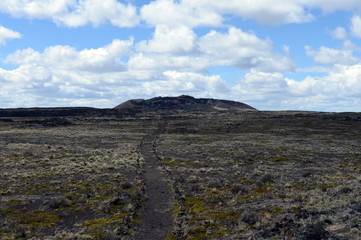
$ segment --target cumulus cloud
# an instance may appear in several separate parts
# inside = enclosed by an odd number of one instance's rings
[[[353,36],[359,38],[361,38],[361,17],[357,15],[354,15],[351,20],[351,25],[350,30]]]
[[[346,30],[344,29],[346,28],[338,27],[334,29],[335,30],[330,31],[331,36],[336,39],[340,39],[342,40],[346,38],[347,34]]]
[[[151,26],[165,25],[174,27],[177,26],[186,26],[192,28],[200,26],[222,26],[226,20],[225,15],[231,15],[245,19],[255,20],[263,24],[275,25],[291,23],[300,23],[312,21],[316,18],[309,9],[320,9],[326,13],[328,13],[338,10],[348,10],[361,9],[361,3],[357,0],[347,0],[343,1],[333,0],[291,0],[287,1],[271,0],[246,1],[228,0],[219,1],[211,0],[182,0],[178,1],[172,0],[156,0],[143,5],[138,8],[127,1],[109,0],[59,0],[55,1],[51,0],[2,0],[0,3],[0,12],[11,14],[12,16],[21,17],[43,19],[51,19],[55,22],[66,26],[75,27],[83,26],[87,24],[92,24],[96,26],[107,23],[120,27],[132,27],[138,25],[141,19]]]
[[[166,71],[162,73],[162,78],[156,81],[146,82],[142,86],[147,94],[151,96],[157,95],[164,96],[169,96],[171,92],[173,95],[190,94],[190,95],[203,97],[208,96],[219,96],[227,94],[231,90],[222,79],[219,75],[205,76],[201,74],[189,72]]]
[[[208,97],[232,99],[245,102],[260,109],[296,109],[319,110],[321,105],[323,110],[336,111],[351,105],[355,106],[352,110],[357,110],[355,103],[361,98],[361,64],[349,66],[336,65],[331,73],[322,77],[307,77],[302,80],[289,79],[279,72],[270,73],[252,69],[241,78],[236,86],[229,86],[225,80],[219,75],[207,75],[203,73],[196,73],[191,71],[142,69],[132,69],[116,72],[97,72],[83,71],[76,68],[69,70],[56,65],[51,67],[44,64],[40,61],[36,63],[29,63],[24,59],[24,63],[14,70],[8,70],[0,69],[1,94],[0,99],[7,106],[77,106],[81,105],[99,107],[112,107],[125,100],[130,98],[162,96],[188,94],[198,97]],[[45,53],[39,53],[41,57]]]
[[[51,0],[2,0],[0,3],[0,12],[4,13],[8,13],[16,17],[22,17],[40,19],[51,19],[56,23],[65,25],[71,27],[76,27],[83,26],[90,23],[96,26],[105,23],[110,23],[115,26],[122,27],[131,27],[137,25],[139,21],[137,14],[136,7],[130,4],[126,4],[119,2],[116,0],[104,0],[100,1],[94,0],[59,0],[55,1]]]
[[[45,68],[41,66],[39,66],[35,64],[30,64],[26,65],[22,65],[17,68],[13,70],[8,70],[0,69],[0,79],[3,81],[1,82],[14,83],[20,88],[23,87],[28,87],[32,85],[30,84],[37,84],[37,83],[49,80],[51,77],[51,73]]]
[[[265,93],[269,94],[274,93],[278,94],[284,92],[285,88],[287,87],[287,83],[283,77],[284,76],[280,73],[268,73],[255,71],[253,70],[245,75],[245,79],[244,79],[243,83],[245,83],[249,88],[264,94]]]
[[[316,63],[327,64],[336,64],[351,65],[356,63],[360,60],[352,54],[354,53],[350,50],[340,50],[321,46],[318,51],[312,50],[311,46],[307,46],[305,47],[307,55],[313,58],[313,59]]]
[[[158,70],[164,71],[168,70],[189,71],[199,72],[206,71],[206,69],[212,65],[211,61],[205,57],[180,56],[177,56],[169,54],[161,54],[163,55],[155,54],[149,54],[139,53],[134,55],[130,58],[128,62],[128,66],[130,69],[139,70],[143,69],[150,70]]]
[[[244,78],[239,79],[239,83],[233,87],[229,95],[234,99],[245,102],[259,109],[282,109],[280,103],[283,99],[287,99],[291,96],[288,91],[288,85],[285,77],[280,73],[269,73],[252,70],[243,77]]]
[[[18,50],[7,57],[5,61],[8,63],[16,65],[23,65],[35,63],[39,65],[51,68],[74,70],[79,70],[91,72],[110,72],[121,71],[125,69],[125,63],[121,61],[121,57],[130,55],[130,51],[129,47],[133,44],[133,40],[124,41],[120,40],[113,40],[112,44],[96,49],[85,49],[78,52],[77,50],[69,46],[52,46],[45,49],[43,53],[40,53],[30,48],[23,50]]]
[[[82,101],[86,101],[88,106],[102,106],[99,104],[116,104],[110,100],[119,97],[115,89],[124,89],[125,94],[131,80],[145,78],[149,76],[143,72],[139,73],[135,71],[127,71],[127,63],[122,61],[122,57],[128,57],[131,53],[130,47],[133,45],[133,40],[121,40],[115,39],[109,45],[94,49],[84,49],[79,51],[69,46],[52,46],[47,48],[42,52],[35,51],[31,48],[17,51],[7,57],[5,61],[9,64],[17,65],[18,67],[12,70],[0,69],[0,81],[3,97],[7,96],[7,100],[2,103],[9,101],[17,106],[71,106],[76,105]],[[11,96],[8,95],[9,91],[13,93]],[[28,99],[25,103],[22,99]]]
[[[221,33],[214,31],[209,32],[208,34],[200,38],[199,43],[199,47],[201,52],[205,53],[208,57],[214,61],[213,65],[225,65],[248,69],[253,68],[263,71],[291,71],[293,67],[293,64],[290,58],[277,54],[272,52],[272,44],[267,40],[262,40],[252,33],[247,33],[237,28],[231,27],[227,33]]]
[[[46,0],[2,0],[0,3],[0,12],[8,13],[16,17],[39,18],[51,18],[52,16],[56,16],[62,14],[66,14],[68,10],[68,7],[75,5],[73,0],[60,0],[56,1]]]
[[[297,1],[284,1],[270,0],[248,1],[237,1],[233,0],[217,1],[211,1],[203,0],[199,1],[195,0],[184,0],[185,5],[192,6],[198,6],[205,9],[211,9],[216,12],[223,14],[233,14],[242,18],[247,19],[252,19],[264,24],[276,25],[280,24],[291,23],[298,23],[311,21],[314,17],[308,13],[304,10],[304,6]]]
[[[191,27],[204,26],[206,25],[211,26],[217,26],[222,24],[223,18],[220,14],[209,9],[203,8],[188,4],[184,1],[175,2],[172,0],[157,0],[145,5],[141,9],[141,17],[149,24],[154,26],[161,25],[165,25],[173,27],[180,26],[186,26]]]
[[[221,26],[224,20],[223,14],[230,14],[247,19],[254,19],[262,23],[275,25],[277,24],[306,22],[312,20],[313,16],[305,11],[304,5],[297,0],[289,1],[266,0],[254,1],[243,1],[243,2],[232,0],[217,1],[195,0],[183,0],[179,1],[169,0],[156,0],[142,6],[140,10],[141,18],[149,24],[155,26],[160,25],[177,26],[182,25],[190,27],[205,26]],[[2,0],[0,3],[0,12],[7,13],[17,17],[22,17],[44,19],[51,19],[57,23],[72,27],[82,26],[89,23],[95,25],[110,23],[115,26],[124,27],[129,27],[137,25],[140,19],[135,6],[115,0],[59,0],[55,1],[49,0]]]
[[[189,28],[184,26],[180,26],[175,28],[171,28],[167,26],[163,25],[158,25],[160,26],[156,26],[153,37],[153,39],[146,41],[142,41],[136,45],[139,51],[146,52],[172,53],[188,53],[193,51],[197,47],[195,46],[196,34]]]
[[[354,64],[356,65],[349,66],[339,65],[335,67],[333,71],[328,74],[327,76],[315,78],[311,77],[306,77],[303,81],[287,80],[289,88],[291,93],[302,96],[306,98],[319,95],[327,96],[327,99],[333,99],[336,107],[337,103],[346,99],[353,100],[359,98],[361,95],[361,64]]]
[[[255,71],[251,71],[239,80],[239,84],[232,88],[229,96],[234,99],[242,100],[261,110],[266,108],[276,110],[294,109],[305,110],[318,110],[322,109],[326,111],[339,111],[346,108],[350,111],[360,111],[359,105],[354,103],[360,103],[361,89],[361,65],[357,64],[352,66],[343,66],[339,65],[335,67],[333,71],[322,77],[313,77],[309,76],[301,80],[296,80],[288,78],[280,73],[267,73]]]
[[[232,27],[225,27],[227,21],[224,17],[230,15],[271,25],[312,21],[315,17],[308,13],[307,7],[320,8],[326,12],[354,7],[358,8],[356,2],[345,0],[341,5],[339,1],[296,0],[288,1],[267,0],[242,2],[233,0],[218,1],[194,0],[159,0],[153,1],[139,9],[140,17],[135,6],[114,0],[86,0],[82,1],[68,0],[51,1],[45,0],[5,0],[0,3],[0,12],[6,12],[19,17],[50,19],[59,24],[72,27],[79,27],[87,24],[98,25],[107,23],[120,27],[130,27],[139,24],[140,18],[155,29],[153,35],[150,39],[135,43],[132,39],[126,41],[117,39],[107,45],[98,48],[77,50],[73,47],[60,45],[48,47],[41,52],[30,48],[16,51],[6,57],[6,63],[15,65],[15,69],[11,70],[0,69],[0,101],[8,106],[68,106],[81,105],[105,107],[112,107],[124,100],[131,98],[187,94],[202,97],[224,98],[243,101],[261,109],[314,109],[318,106],[322,106],[324,110],[336,110],[349,103],[360,102],[361,90],[361,66],[358,58],[352,53],[358,48],[349,40],[345,28],[338,27],[330,33],[334,38],[343,40],[343,49],[336,49],[323,46],[317,49],[307,46],[306,53],[317,63],[325,67],[332,64],[332,71],[324,77],[308,77],[297,81],[284,76],[285,72],[292,72],[294,68],[289,47],[285,44],[283,53],[274,52],[271,40],[258,37],[255,33]],[[236,86],[231,86],[219,75],[206,74],[210,67],[231,66],[246,72]],[[361,19],[356,15],[352,18],[350,30],[353,36],[361,37]],[[0,30],[0,43],[4,43],[7,39],[20,37],[20,33],[4,34],[3,26]],[[194,29],[200,26],[222,26],[198,36]]]
[[[172,0],[156,0],[142,7],[141,12],[142,19],[154,26],[162,24],[173,26],[182,24],[190,27],[203,26],[221,26],[225,20],[224,15],[231,15],[245,19],[255,20],[263,24],[272,25],[276,25],[292,23],[301,23],[313,21],[317,18],[312,14],[312,10],[316,9],[320,9],[326,14],[341,10],[361,10],[361,3],[357,0],[346,0],[342,1],[336,0],[290,0],[286,1],[272,0],[243,1],[231,0],[216,1],[214,0],[182,0],[178,1]]]
[[[293,0],[293,2],[297,2],[303,6],[306,7],[314,8],[318,8],[322,9],[325,13],[330,13],[339,10],[348,10],[361,9],[361,5],[360,1],[356,0],[346,0],[342,1],[336,0]]]
[[[194,71],[198,72],[207,71],[207,68],[217,66],[233,66],[242,69],[250,69],[252,68],[266,72],[289,71],[293,71],[293,64],[291,59],[287,56],[283,56],[277,53],[273,52],[272,43],[268,40],[263,40],[259,38],[253,33],[244,32],[240,29],[232,27],[225,33],[220,32],[213,30],[202,36],[197,36],[193,31],[186,27],[178,27],[172,28],[163,25],[156,28],[152,39],[140,42],[136,45],[139,52],[131,57],[129,61],[130,68],[135,69],[153,69],[190,71]]]
[[[17,32],[6,28],[2,26],[0,26],[0,45],[4,45],[8,39],[16,39],[21,38],[21,34]]]
[[[104,0],[100,1],[96,0],[86,0],[84,1],[80,1],[77,6],[72,6],[73,10],[66,14],[61,14],[54,18],[55,21],[70,27],[77,27],[85,25],[88,23],[90,23],[96,26],[101,24],[108,23],[108,22],[115,26],[122,27],[132,27],[138,24],[139,20],[137,15],[136,8],[130,4],[126,5],[115,0]]]
[[[0,82],[21,95],[32,99],[29,104],[42,98],[51,99],[53,95],[57,100],[52,101],[53,106],[79,103],[78,99],[88,99],[89,106],[95,106],[95,102],[101,103],[100,99],[114,99],[108,101],[109,106],[118,104],[121,95],[123,101],[129,98],[159,95],[176,95],[186,93],[200,97],[217,97],[228,98],[231,89],[219,75],[206,75],[208,68],[215,66],[233,66],[247,70],[251,69],[255,71],[272,72],[291,68],[290,59],[273,52],[271,41],[258,38],[254,33],[248,33],[236,28],[229,28],[227,32],[212,31],[202,36],[198,36],[189,28],[185,26],[170,27],[162,25],[157,27],[152,38],[147,41],[134,43],[133,39],[127,40],[114,40],[109,44],[98,48],[78,50],[70,46],[59,45],[47,47],[41,52],[30,48],[16,51],[5,58],[5,62],[18,67],[13,70],[0,70]],[[246,83],[252,87],[256,84]],[[40,102],[38,106],[44,106]]]
[[[311,21],[314,17],[304,10],[304,6],[297,1],[283,1],[271,0],[249,1],[241,1],[229,0],[219,1],[197,0],[184,0],[180,1],[166,0],[157,0],[147,5],[143,6],[141,13],[142,18],[150,24],[154,25],[165,24],[172,26],[183,24],[192,27],[204,25],[220,25],[224,22],[223,14],[231,14],[246,19],[254,19],[261,23],[274,25],[288,23],[298,23]]]

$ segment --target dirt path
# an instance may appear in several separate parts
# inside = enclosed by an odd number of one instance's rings
[[[146,184],[147,201],[143,210],[139,230],[135,237],[136,240],[163,240],[166,238],[172,227],[172,195],[167,186],[165,179],[165,175],[162,171],[158,169],[159,162],[155,153],[155,143],[157,138],[164,130],[165,124],[160,124],[155,132],[145,137],[142,142],[140,150],[145,160],[144,170],[145,170],[144,176]]]

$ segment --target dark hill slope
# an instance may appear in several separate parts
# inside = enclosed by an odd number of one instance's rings
[[[239,102],[226,100],[222,100],[207,98],[196,98],[189,96],[182,95],[178,97],[158,97],[146,100],[142,99],[137,99],[129,100],[115,107],[115,109],[121,110],[125,109],[142,110],[178,110],[201,111],[257,111],[256,109],[246,104]]]
[[[243,103],[233,101],[212,99],[203,98],[199,99],[188,96],[180,96],[178,97],[158,97],[146,100],[142,99],[129,100],[119,105],[112,109],[102,109],[86,107],[66,107],[44,108],[28,108],[0,109],[0,118],[23,117],[56,117],[89,116],[125,116],[139,113],[143,111],[162,110],[174,110],[197,111],[241,111],[248,110],[257,111],[254,108]]]

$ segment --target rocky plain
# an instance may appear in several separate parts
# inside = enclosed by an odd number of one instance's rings
[[[361,239],[361,113],[339,113],[284,111],[258,111],[250,107],[229,102],[201,101],[196,104],[208,104],[205,112],[200,105],[194,105],[193,98],[181,97],[181,108],[172,100],[159,98],[145,104],[140,100],[129,102],[116,109],[68,108],[40,109],[0,109],[0,239],[161,239],[200,239],[281,239],[310,240],[315,239],[354,240]],[[159,196],[151,186],[158,181],[165,181],[162,216],[169,218],[166,225],[149,226],[150,202]]]

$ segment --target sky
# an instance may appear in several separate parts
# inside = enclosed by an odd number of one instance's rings
[[[84,106],[103,108],[111,108],[128,99],[188,95],[196,97],[226,99],[244,102],[260,110],[299,110],[345,112],[361,112],[361,1],[357,0],[159,0],[152,1],[130,0],[0,0],[0,108]]]

